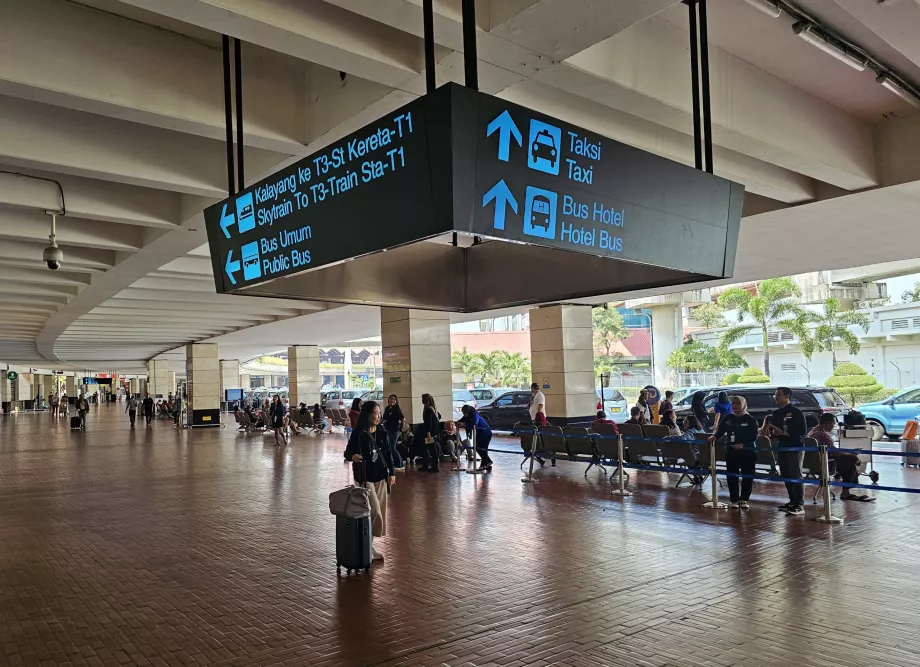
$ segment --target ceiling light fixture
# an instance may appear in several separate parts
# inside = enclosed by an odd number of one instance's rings
[[[782,11],[777,2],[770,0],[743,0],[750,6],[774,18],[777,18],[781,15]]]
[[[799,21],[792,26],[793,30],[799,37],[840,61],[859,71],[864,71],[868,63],[867,59],[851,52],[843,46],[839,46],[830,40],[826,34],[813,24],[806,21]]]
[[[878,83],[898,97],[915,107],[920,108],[920,100],[915,94],[903,87],[897,82],[887,73],[883,72],[875,79]]]

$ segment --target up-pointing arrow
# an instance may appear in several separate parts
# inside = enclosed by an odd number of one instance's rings
[[[515,214],[518,212],[518,204],[503,179],[497,183],[484,195],[482,205],[484,207],[494,200],[495,202],[493,225],[495,229],[503,230],[505,226],[505,219],[506,205],[510,207]]]
[[[513,136],[518,146],[522,145],[522,135],[507,110],[505,110],[491,122],[487,127],[487,136],[491,136],[497,129],[499,133],[498,159],[507,162],[509,158],[510,139]]]
[[[228,227],[236,223],[236,220],[234,214],[227,215],[226,213],[227,207],[224,203],[222,210],[220,222],[220,226],[224,233],[227,239],[232,238],[228,230]]]
[[[239,261],[232,261],[232,256],[233,252],[232,249],[228,252],[227,260],[225,266],[225,270],[230,280],[232,285],[236,285],[236,281],[234,277],[234,273],[240,271],[241,266]]]

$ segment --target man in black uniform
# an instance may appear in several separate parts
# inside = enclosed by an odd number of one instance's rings
[[[776,439],[778,447],[802,447],[807,428],[805,417],[801,410],[791,404],[792,391],[786,387],[778,387],[774,394],[774,399],[778,407],[764,422],[761,434]],[[775,453],[781,476],[786,478],[801,479],[804,457],[804,451],[784,451]],[[789,515],[804,515],[804,487],[801,483],[787,482],[785,484],[790,502],[777,508]]]
[[[154,402],[148,392],[142,404],[143,408],[143,413],[145,418],[146,426],[150,426],[153,417],[154,411]]]

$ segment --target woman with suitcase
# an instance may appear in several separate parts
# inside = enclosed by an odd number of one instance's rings
[[[351,461],[355,480],[359,484],[365,483],[369,493],[371,516],[372,538],[383,538],[386,534],[387,499],[389,491],[395,483],[395,473],[386,432],[381,424],[381,413],[378,403],[366,400],[363,404],[345,451],[345,459]],[[373,560],[383,560],[383,555],[372,548]]]

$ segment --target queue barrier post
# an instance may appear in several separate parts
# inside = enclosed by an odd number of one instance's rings
[[[533,476],[534,460],[536,456],[536,452],[539,435],[539,431],[535,428],[533,431],[532,444],[530,455],[529,467],[528,472],[526,477],[521,478],[522,483],[537,483]]]
[[[476,431],[474,427],[471,436],[471,444],[473,452],[473,457],[472,461],[473,465],[471,469],[469,467],[466,471],[467,474],[481,474],[483,471],[477,469],[477,461],[476,438]]]
[[[829,481],[830,477],[829,472],[828,453],[826,444],[818,443],[821,466],[820,477],[820,484],[823,491],[824,513],[816,517],[816,521],[831,524],[839,524],[843,523],[842,518],[831,515],[831,494]]]
[[[718,489],[716,451],[716,440],[714,437],[710,439],[710,457],[711,461],[710,474],[712,487],[711,496],[711,500],[703,504],[702,507],[708,509],[727,509],[728,506],[718,500]]]
[[[621,434],[617,436],[618,453],[617,457],[618,459],[617,464],[618,486],[619,487],[612,492],[613,495],[623,497],[632,495],[631,492],[625,489],[624,476],[624,468],[623,464],[624,460],[624,453],[623,438]]]

